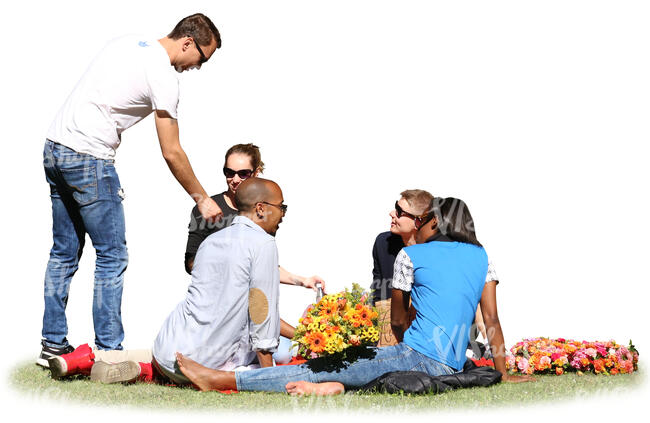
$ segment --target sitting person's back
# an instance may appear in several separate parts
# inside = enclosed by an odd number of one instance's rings
[[[410,298],[416,311],[416,316],[404,334],[403,342],[412,348],[433,359],[460,371],[465,363],[469,332],[483,289],[488,266],[487,254],[482,247],[465,243],[455,242],[440,233],[423,243],[406,247],[398,254],[393,288],[411,293]]]

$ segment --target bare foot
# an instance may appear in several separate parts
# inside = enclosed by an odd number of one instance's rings
[[[176,355],[177,362],[182,373],[196,386],[202,391],[219,390],[236,389],[236,383],[234,373],[215,370],[205,367],[193,360],[188,358],[177,352]]]
[[[284,387],[291,396],[312,395],[335,395],[344,393],[344,386],[338,382],[333,382],[313,383],[305,381],[298,381],[294,382],[290,382]]]

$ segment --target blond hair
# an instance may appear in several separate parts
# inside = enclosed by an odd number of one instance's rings
[[[400,193],[401,197],[405,199],[416,215],[420,215],[430,210],[433,200],[434,196],[427,191],[419,189],[409,189],[411,190],[406,190]]]

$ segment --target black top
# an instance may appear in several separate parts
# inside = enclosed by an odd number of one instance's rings
[[[373,281],[371,287],[373,299],[373,304],[377,301],[388,299],[391,297],[391,284],[393,276],[394,264],[397,255],[404,246],[401,236],[389,232],[383,232],[378,235],[375,241],[372,252],[373,258]]]
[[[447,242],[454,242],[451,238],[446,235],[443,234],[438,230],[435,234],[428,238],[425,242],[426,243],[434,241]]]
[[[188,274],[191,274],[191,270],[189,267],[189,261],[193,260],[202,241],[210,235],[226,227],[230,226],[234,218],[238,215],[238,211],[232,208],[226,203],[225,198],[226,191],[211,197],[221,209],[223,213],[223,217],[220,221],[212,223],[206,222],[202,217],[196,205],[192,210],[190,222],[188,226],[188,236],[185,255],[185,269]]]

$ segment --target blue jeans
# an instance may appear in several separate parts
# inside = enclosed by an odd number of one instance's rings
[[[46,179],[50,186],[52,207],[53,243],[45,275],[44,301],[45,305],[42,334],[45,344],[54,347],[67,347],[67,322],[65,312],[72,277],[77,270],[85,241],[85,233],[89,235],[96,252],[96,264],[94,282],[93,319],[95,334],[95,345],[100,349],[122,349],[121,343],[124,337],[121,315],[121,302],[124,272],[127,266],[128,258],[125,236],[125,224],[120,183],[112,160],[99,159],[89,155],[79,153],[47,139],[44,150],[44,167]]]
[[[360,358],[343,368],[332,369],[323,358],[310,360],[306,363],[299,365],[273,367],[239,372],[235,372],[237,389],[241,391],[266,391],[285,392],[285,386],[288,382],[297,381],[305,381],[317,383],[324,382],[340,382],[347,388],[361,387],[378,377],[392,371],[419,371],[434,376],[456,373],[456,371],[450,367],[434,360],[414,350],[403,342],[393,346],[370,349],[368,358]]]

